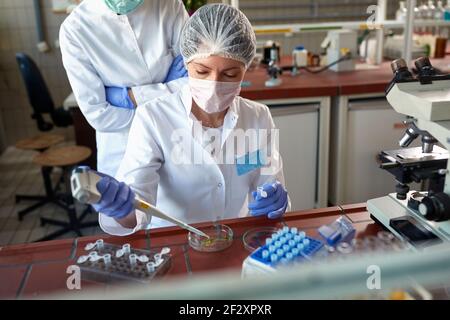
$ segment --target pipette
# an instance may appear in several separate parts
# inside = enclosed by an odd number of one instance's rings
[[[98,181],[102,178],[97,172],[85,166],[80,166],[73,170],[71,177],[71,188],[73,197],[82,203],[90,204],[94,204],[100,201],[101,195],[96,186]],[[209,236],[203,232],[179,220],[164,213],[149,203],[136,197],[134,203],[134,208],[175,224],[194,233],[204,237],[209,238]]]

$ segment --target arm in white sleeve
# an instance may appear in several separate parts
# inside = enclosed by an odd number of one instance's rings
[[[156,98],[169,94],[177,92],[183,85],[187,83],[187,78],[181,78],[176,80],[171,81],[165,84],[161,83],[154,84],[150,84],[132,87],[131,89],[136,102],[137,106],[140,106]]]
[[[111,132],[120,131],[130,126],[133,118],[135,110],[116,107],[110,104],[106,100],[104,84],[82,48],[68,29],[68,27],[63,24],[60,30],[59,39],[63,62],[70,83],[78,104],[82,112],[91,126],[98,131],[105,132]]]
[[[174,20],[171,25],[173,26],[172,33],[173,36],[171,40],[171,46],[173,49],[176,56],[180,54],[180,41],[182,30],[186,22],[190,18],[185,8],[184,4],[180,1],[173,2],[174,7],[172,12],[175,12],[174,16]]]
[[[167,19],[167,24],[168,28],[171,28],[167,34],[172,35],[169,46],[170,46],[174,53],[174,58],[180,54],[180,38],[183,27],[189,17],[187,12],[182,2],[180,1],[174,1],[167,4],[168,6],[173,3],[173,7],[168,8],[166,13]],[[169,94],[178,91],[182,85],[186,83],[186,79],[179,79],[163,84],[162,83],[156,84],[150,84],[132,87],[134,97],[138,106],[146,102],[165,94],[163,93]]]
[[[139,108],[130,130],[128,142],[125,154],[118,171],[116,175],[117,180],[122,181],[129,185],[139,198],[156,206],[158,184],[160,178],[158,172],[163,160],[163,155],[159,146],[153,137],[157,135],[151,132],[150,127],[156,127],[152,119],[148,116],[145,104]],[[114,235],[125,236],[147,228],[151,221],[151,216],[139,210],[135,210],[137,225],[132,229],[126,228],[119,224],[116,220],[101,213],[99,215],[99,224],[104,232]]]

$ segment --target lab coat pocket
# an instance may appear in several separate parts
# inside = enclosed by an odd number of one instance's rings
[[[240,176],[247,174],[266,165],[267,163],[267,159],[265,153],[261,152],[261,150],[255,150],[257,151],[247,153],[243,156],[239,157],[236,158],[236,165],[237,175]]]

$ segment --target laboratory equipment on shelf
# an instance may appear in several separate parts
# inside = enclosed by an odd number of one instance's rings
[[[88,167],[80,166],[73,170],[71,178],[71,188],[73,197],[82,203],[90,204],[94,204],[100,201],[101,195],[96,186],[101,177],[98,173]],[[164,213],[151,204],[136,197],[134,205],[135,209],[145,212],[151,215],[170,222],[199,235],[199,236],[208,238],[209,236],[201,231],[179,220]]]
[[[292,54],[293,62],[294,67],[298,67],[296,68],[303,67],[307,67],[308,65],[308,51],[302,46],[298,46],[293,50]]]
[[[428,9],[426,13],[426,19],[431,20],[435,19],[436,8],[433,0],[429,0],[428,3],[427,7]]]
[[[443,1],[439,0],[437,3],[435,12],[434,17],[435,20],[444,20],[445,14],[445,9],[443,3]]]
[[[403,56],[403,52],[404,36],[402,35],[394,35],[386,38],[384,45],[383,52],[383,56],[388,59],[394,60],[399,58]],[[411,56],[414,60],[427,54],[427,46],[423,45],[418,41],[416,35],[416,41],[413,41],[411,51]]]
[[[270,77],[265,83],[265,86],[270,87],[279,86],[282,82],[280,78],[279,77],[282,73],[282,69],[278,66],[279,56],[279,50],[274,43],[271,48],[270,51],[270,61],[269,61],[267,70]]]
[[[357,55],[357,35],[356,31],[352,30],[347,30],[343,29],[341,30],[333,30],[329,31],[326,38],[322,44],[322,48],[326,47],[327,57],[327,61],[330,65],[330,63],[336,61],[341,61],[338,63],[336,63],[330,66],[330,69],[336,72],[346,71],[350,71],[354,70],[355,66],[354,59]],[[352,58],[343,60],[341,60],[349,55]]]
[[[445,5],[444,20],[446,21],[450,21],[450,0],[447,0],[446,7]]]
[[[273,58],[273,54],[272,51],[276,49],[276,62],[279,62],[281,57],[281,47],[280,43],[273,41],[270,40],[265,43],[262,49],[262,58],[261,63],[267,65],[268,65]]]
[[[409,117],[408,122],[409,126],[398,144],[404,149],[384,151],[380,153],[381,168],[386,170],[394,176],[397,182],[396,192],[380,198],[372,199],[367,202],[367,208],[374,219],[378,221],[400,238],[408,241],[416,247],[421,249],[450,240],[450,179],[448,157],[448,152],[450,145],[450,75],[441,75],[436,72],[428,58],[420,58],[414,62],[418,72],[418,77],[413,77],[407,66],[406,62],[402,59],[395,60],[391,65],[394,73],[394,77],[386,91],[387,100],[396,111]],[[413,191],[408,189],[411,182],[427,182],[427,190],[421,191]],[[406,148],[420,135],[422,142],[422,147],[414,148]],[[447,150],[435,145],[441,143]]]
[[[404,21],[406,20],[406,16],[407,12],[405,1],[400,1],[399,4],[399,8],[396,12],[396,20],[399,21]]]
[[[423,19],[423,20],[427,19],[428,13],[428,7],[425,1],[422,1],[421,5],[418,6],[418,10],[419,14],[418,15],[419,19]]]

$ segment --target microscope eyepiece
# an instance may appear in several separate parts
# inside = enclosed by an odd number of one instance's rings
[[[395,82],[414,79],[412,73],[408,70],[408,66],[405,60],[401,58],[395,60],[391,62],[391,68],[393,72],[394,76],[394,82]]]
[[[421,57],[416,60],[415,61],[414,63],[417,69],[420,70],[424,67],[432,67],[431,63],[428,57]]]
[[[401,70],[407,70],[407,64],[405,60],[401,58],[399,59],[397,59],[391,62],[391,67],[392,71],[394,74]]]
[[[418,71],[419,76],[431,76],[436,75],[436,71],[433,67],[428,57],[421,57],[414,61],[416,67]]]

